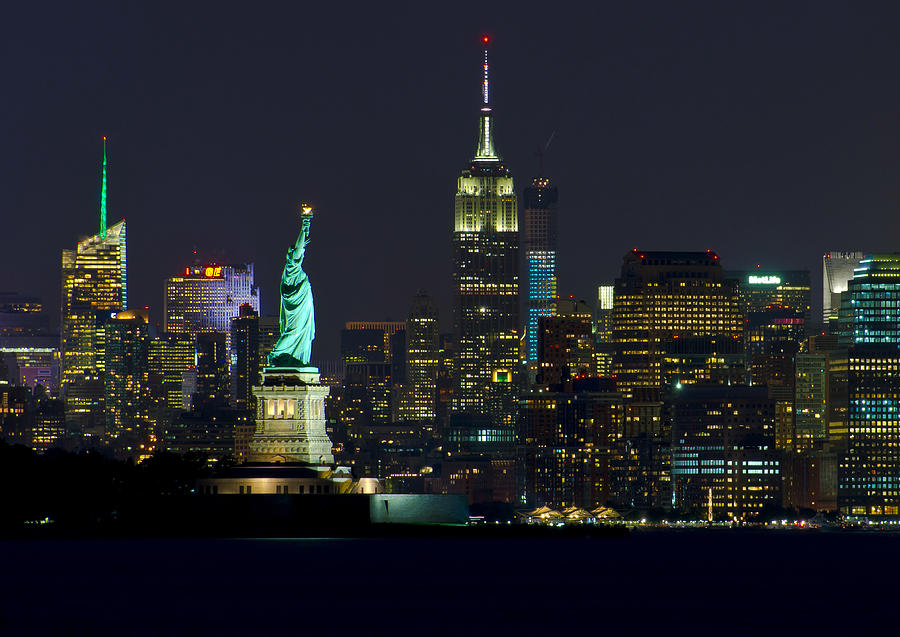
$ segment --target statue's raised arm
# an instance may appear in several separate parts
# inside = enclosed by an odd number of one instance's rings
[[[309,214],[302,214],[301,228],[292,250],[292,258],[297,261],[302,261],[305,254],[305,249],[310,241],[309,236],[312,217],[311,210]]]
[[[301,226],[299,234],[293,246],[288,250],[280,287],[281,298],[279,316],[280,336],[269,357],[269,366],[274,367],[287,367],[291,368],[308,367],[311,355],[311,348],[315,333],[314,308],[311,287],[307,276],[302,267],[306,247],[309,243],[309,233],[313,215],[311,206],[301,204]]]

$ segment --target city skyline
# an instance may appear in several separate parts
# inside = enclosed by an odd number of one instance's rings
[[[0,473],[5,479],[0,535],[10,576],[0,579],[0,634],[291,634],[315,631],[369,634],[404,631],[558,633],[561,625],[644,633],[855,630],[890,620],[890,547],[900,532],[900,247],[891,239],[900,233],[900,85],[891,80],[900,52],[900,5],[817,3],[598,3],[568,6],[535,2],[238,4],[17,4],[6,10],[0,47],[8,98],[0,101],[0,220]],[[854,581],[835,607],[823,607],[821,582]],[[221,597],[234,589],[241,603],[222,613]]]
[[[95,20],[108,39],[94,42],[87,28],[38,35],[25,28],[8,42],[21,54],[43,48],[9,80],[19,85],[22,110],[6,114],[11,127],[1,206],[11,211],[12,236],[42,236],[42,262],[94,228],[99,192],[100,138],[109,135],[109,219],[128,219],[131,306],[150,305],[154,322],[161,321],[162,281],[192,264],[194,246],[203,261],[257,263],[262,299],[272,299],[281,255],[267,253],[262,228],[272,223],[287,234],[298,198],[311,198],[320,210],[311,278],[327,291],[319,299],[320,325],[339,325],[348,320],[402,319],[410,296],[422,287],[434,295],[443,330],[448,332],[451,286],[447,230],[453,198],[446,178],[471,151],[477,38],[482,29],[492,33],[498,143],[522,188],[539,169],[534,153],[552,136],[544,172],[560,189],[559,288],[562,296],[591,299],[597,283],[614,278],[621,255],[632,249],[715,249],[731,268],[816,269],[826,247],[890,252],[881,235],[890,236],[895,215],[893,110],[900,96],[880,80],[897,44],[889,36],[890,17],[825,7],[814,15],[792,8],[729,15],[655,6],[646,15],[637,9],[604,7],[583,16],[536,19],[520,8],[498,29],[504,11],[491,8],[477,26],[466,18],[445,16],[429,29],[414,28],[427,14],[399,9],[373,22],[404,38],[379,39],[359,16],[341,24],[342,38],[326,19],[302,46],[290,40],[271,16],[247,24],[244,40],[225,46],[215,29],[238,20],[226,7],[209,24],[167,23],[156,14],[74,15],[75,24]],[[3,255],[4,287],[41,297],[54,317],[57,285],[35,268],[14,267],[28,259],[14,244]],[[178,44],[179,60],[166,53],[149,69],[143,56],[158,32]],[[373,201],[401,164],[411,189]],[[315,357],[335,358],[339,330],[322,330]],[[383,221],[388,215],[420,242],[391,250],[399,233]],[[280,74],[294,64],[307,81],[292,89]],[[360,144],[337,144],[314,129],[340,127],[342,137]],[[850,215],[859,221],[837,236],[828,225]],[[855,56],[847,59],[830,47],[838,34]],[[376,284],[384,274],[396,275],[397,285],[386,291]],[[351,167],[355,188],[345,188],[346,171],[333,171],[335,165]],[[685,36],[669,34],[663,25],[679,19]],[[406,129],[415,133],[410,145],[393,142]],[[384,247],[372,269],[371,243]],[[202,70],[206,82],[197,87],[189,79]],[[71,56],[74,68],[59,66]]]

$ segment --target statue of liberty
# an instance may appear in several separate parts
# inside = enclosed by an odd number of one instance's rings
[[[280,284],[280,310],[279,314],[280,336],[268,358],[269,366],[279,368],[303,368],[309,366],[312,344],[315,334],[314,306],[310,282],[302,267],[305,249],[309,242],[309,234],[312,217],[312,207],[301,203],[301,230],[293,246],[288,250]]]

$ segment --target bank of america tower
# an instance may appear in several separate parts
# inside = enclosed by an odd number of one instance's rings
[[[519,292],[518,288],[519,246],[517,203],[513,178],[495,148],[493,131],[494,125],[489,88],[488,39],[485,35],[481,105],[476,150],[470,164],[461,172],[455,197],[453,244],[454,272],[454,326],[457,339],[457,373],[452,404],[454,415],[470,415],[474,422],[486,424],[483,442],[501,442],[514,427],[516,408],[516,385],[519,369]]]

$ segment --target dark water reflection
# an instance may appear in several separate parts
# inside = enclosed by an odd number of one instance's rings
[[[886,625],[898,604],[900,536],[861,533],[686,531],[636,533],[624,539],[494,540],[449,539],[155,540],[56,540],[0,542],[0,635],[120,636],[139,635],[311,635],[356,634],[372,636],[407,634],[607,634],[624,630],[636,634],[739,634],[759,631],[774,635],[814,629],[828,635],[840,630]]]

